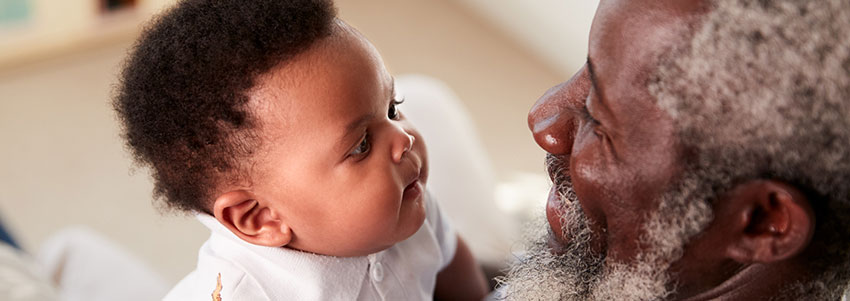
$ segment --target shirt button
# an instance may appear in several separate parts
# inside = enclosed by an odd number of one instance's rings
[[[372,277],[374,281],[378,282],[382,281],[383,277],[384,277],[384,273],[382,265],[380,262],[376,262],[372,265],[371,272],[371,277]]]

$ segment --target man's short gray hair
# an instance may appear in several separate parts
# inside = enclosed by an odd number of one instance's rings
[[[813,293],[827,293],[830,298],[844,290],[850,278],[850,151],[850,0],[718,0],[712,2],[713,9],[705,18],[687,46],[672,50],[650,82],[650,90],[660,103],[675,119],[682,145],[692,157],[688,158],[691,170],[700,174],[718,190],[729,189],[733,184],[750,179],[775,179],[795,185],[805,191],[817,213],[817,226],[813,243],[823,243],[830,255],[814,262],[814,270],[824,271],[818,281],[799,287]]]

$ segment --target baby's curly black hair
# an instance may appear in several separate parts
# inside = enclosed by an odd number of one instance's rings
[[[155,183],[154,197],[165,201],[166,206],[176,210],[207,212],[216,186],[225,181],[241,181],[257,141],[253,131],[256,123],[247,109],[248,92],[254,85],[257,77],[309,48],[316,41],[331,35],[336,13],[331,0],[183,0],[151,22],[138,40],[123,67],[113,104],[123,128],[123,136],[137,163],[150,168]]]

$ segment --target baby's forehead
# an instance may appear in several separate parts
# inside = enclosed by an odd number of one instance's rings
[[[258,122],[266,129],[273,129],[284,138],[290,136],[305,138],[304,143],[320,143],[331,137],[337,139],[351,130],[350,124],[365,115],[378,115],[386,110],[393,97],[393,81],[374,47],[363,38],[352,31],[338,30],[336,34],[318,41],[300,54],[280,62],[268,71],[257,76],[254,81],[254,88],[250,90],[248,106]]]
[[[265,138],[285,138],[289,136],[308,137],[312,143],[320,143],[331,137],[338,139],[352,131],[356,131],[359,126],[376,117],[378,112],[383,112],[389,101],[383,101],[383,93],[376,94],[353,91],[344,87],[328,87],[324,89],[305,84],[296,84],[294,88],[290,89],[266,85],[252,91],[249,108],[255,120],[267,135],[272,132],[281,137],[261,137]]]

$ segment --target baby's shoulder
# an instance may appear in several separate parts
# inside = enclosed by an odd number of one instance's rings
[[[169,293],[164,300],[270,300],[254,275],[242,265],[233,261],[214,256],[206,256],[200,255],[198,261],[198,265],[195,270],[181,280]]]

